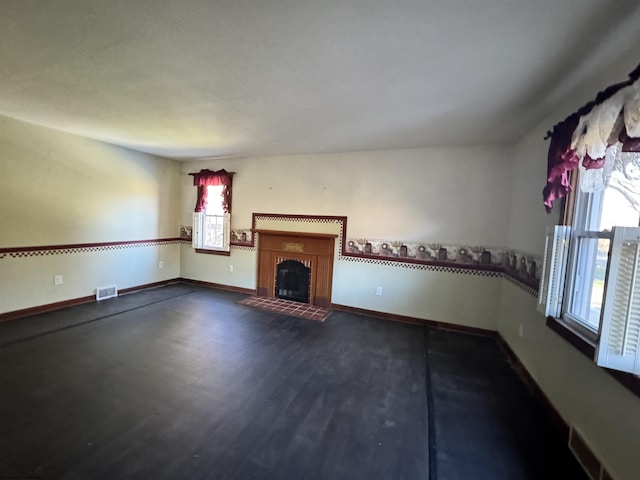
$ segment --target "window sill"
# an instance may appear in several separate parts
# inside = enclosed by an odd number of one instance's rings
[[[552,317],[547,317],[546,325],[558,334],[582,353],[586,356],[593,360],[595,356],[595,344],[586,338],[561,319],[559,319]]]
[[[567,323],[559,319],[552,317],[547,317],[546,324],[550,328],[587,357],[594,362],[596,348],[594,343],[590,341],[570,327]],[[636,376],[632,374],[604,368],[604,370],[638,397],[640,397],[640,377]]]
[[[196,254],[197,253],[213,255],[228,256],[230,256],[230,251],[215,250],[203,249],[195,249]]]

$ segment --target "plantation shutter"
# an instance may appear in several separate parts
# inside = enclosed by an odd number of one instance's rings
[[[224,216],[224,238],[223,249],[228,251],[230,248],[230,222],[231,214],[229,213],[225,213]]]
[[[541,276],[537,309],[546,316],[560,317],[562,301],[563,296],[569,239],[571,231],[571,226],[548,226],[545,242],[543,268]]]
[[[609,254],[609,261],[605,283],[605,290],[600,323],[600,336],[596,352],[596,363],[601,366],[640,375],[640,228],[615,227]]]
[[[203,214],[199,213],[194,213],[193,216],[192,240],[192,247],[195,249],[202,247],[202,237],[201,232],[202,222],[201,222]]]

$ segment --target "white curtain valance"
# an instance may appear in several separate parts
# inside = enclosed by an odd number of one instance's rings
[[[621,188],[632,188],[636,191],[635,184],[640,184],[640,116],[640,79],[620,90],[608,99],[597,105],[590,111],[579,118],[578,124],[573,134],[570,147],[575,153],[579,161],[581,190],[585,192],[593,192],[605,189],[614,178]]]
[[[580,188],[582,192],[592,193],[603,190],[611,185],[621,192],[638,211],[640,211],[640,204],[637,199],[640,198],[640,152],[623,152],[619,143],[607,147],[603,167],[599,168],[586,169],[582,164],[579,166],[580,172]]]

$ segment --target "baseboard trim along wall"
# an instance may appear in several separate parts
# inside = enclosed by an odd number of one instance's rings
[[[0,313],[0,323],[19,319],[25,317],[57,310],[77,305],[88,303],[95,301],[95,295],[88,296],[42,305],[19,310],[2,313]]]
[[[184,278],[178,278],[174,280],[177,281],[210,288],[213,288],[230,291],[252,295],[256,295],[256,289],[251,289],[233,286],[202,281]]]
[[[388,320],[398,322],[417,325],[429,326],[440,329],[487,336],[497,336],[497,331],[480,328],[437,321],[388,313],[336,304],[331,304],[331,309],[362,315],[374,316]]]
[[[19,310],[2,313],[0,315],[0,323],[15,320],[29,316],[53,311],[73,306],[89,303],[96,301],[95,295],[91,295],[49,304],[42,305]],[[141,290],[163,286],[180,281],[180,279],[171,279],[127,288],[119,290],[119,295],[130,293]]]

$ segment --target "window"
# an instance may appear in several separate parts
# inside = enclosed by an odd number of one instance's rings
[[[194,178],[194,185],[198,187],[196,205],[193,220],[192,245],[196,250],[208,253],[223,252],[230,252],[230,230],[232,174],[223,170],[214,172],[207,170],[202,170],[198,173],[192,174]]]
[[[610,86],[599,92],[596,97],[559,123],[546,136],[551,139],[547,162],[547,182],[543,191],[544,204],[550,213],[554,200],[568,195],[572,190],[569,174],[580,167],[579,190],[567,204],[572,219],[569,225],[558,226],[547,233],[538,307],[545,315],[558,319],[575,333],[595,346],[595,357],[598,365],[640,375],[640,94],[640,64],[625,81]]]
[[[569,255],[570,265],[568,280],[569,289],[565,301],[565,314],[567,318],[595,335],[598,331],[604,295],[604,285],[612,234],[614,227],[640,227],[640,214],[636,209],[640,199],[638,193],[625,187],[625,178],[620,172],[614,171],[606,188],[592,193],[579,192],[576,197],[576,202],[571,247]]]
[[[193,232],[192,240],[194,248],[199,249],[210,250],[229,251],[230,227],[230,214],[225,212],[222,203],[222,185],[207,185],[206,190],[207,201],[204,211],[194,213]]]
[[[576,332],[596,344],[596,361],[600,365],[640,375],[640,227],[640,189],[629,183],[629,176],[621,171],[613,171],[605,188],[595,192],[576,192],[572,226],[559,226],[548,233],[543,278],[541,282],[539,306],[545,314],[560,318]]]

